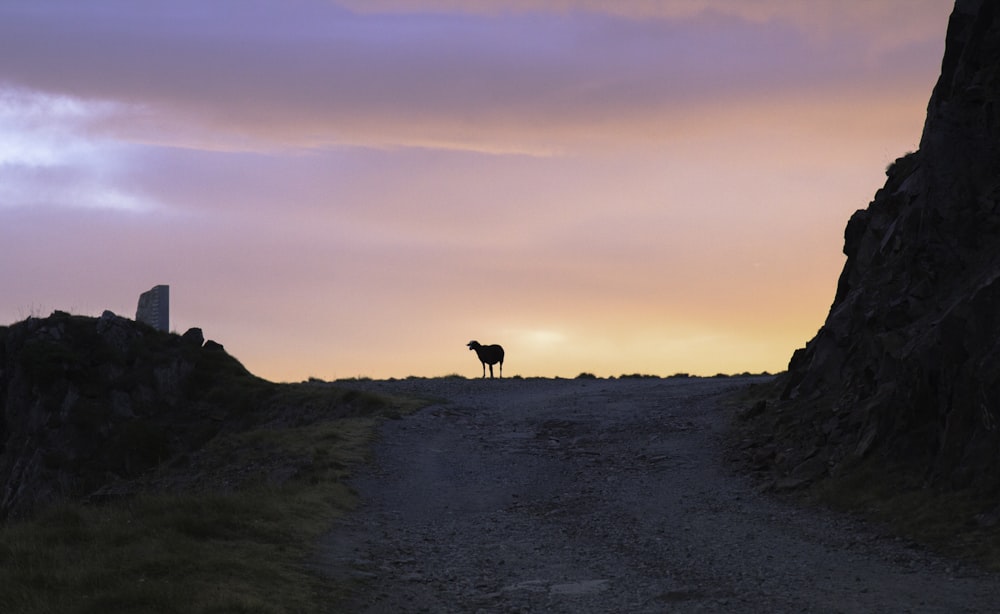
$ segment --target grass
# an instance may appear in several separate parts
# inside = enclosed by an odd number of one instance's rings
[[[63,503],[27,520],[12,522],[0,528],[0,611],[24,614],[73,613],[268,613],[329,611],[330,604],[351,587],[345,579],[323,578],[311,563],[317,539],[330,530],[334,520],[355,504],[355,497],[345,482],[351,469],[366,459],[379,421],[420,406],[418,402],[336,391],[332,388],[306,385],[286,388],[276,399],[292,414],[294,403],[306,406],[310,420],[284,418],[239,432],[219,435],[181,464],[184,472],[198,478],[172,493],[144,494],[102,505]],[[347,417],[324,419],[325,407],[347,403],[359,408]],[[152,482],[176,475],[179,469],[167,467]]]
[[[826,476],[796,495],[804,504],[823,506],[868,519],[903,537],[948,557],[973,563],[991,571],[1000,571],[1000,499],[997,492],[986,487],[955,489],[928,484],[925,465],[908,465],[874,452],[863,459],[847,462],[832,476]],[[737,418],[729,435],[731,449],[739,448],[742,442],[751,439],[783,447],[801,445],[803,425],[791,419],[802,416],[801,411],[778,401],[780,381],[749,386],[729,396],[725,403],[732,409],[745,411],[759,401],[767,401],[768,409],[760,416],[745,422]],[[810,412],[823,413],[814,405]]]
[[[308,611],[310,592],[320,589],[300,562],[304,554],[302,543],[314,533],[313,523],[295,523],[292,517],[314,519],[319,513],[315,503],[297,493],[286,499],[277,493],[249,492],[238,494],[143,498],[127,506],[86,509],[71,506],[53,510],[34,522],[15,526],[4,532],[3,573],[4,596],[0,604],[5,612],[263,612]]]
[[[841,476],[827,478],[812,487],[808,499],[839,510],[861,515],[885,525],[895,533],[927,546],[949,557],[973,562],[991,571],[1000,571],[1000,519],[980,521],[998,512],[996,495],[971,489],[953,490],[923,485],[919,477],[906,467],[896,466],[879,458],[868,458]]]

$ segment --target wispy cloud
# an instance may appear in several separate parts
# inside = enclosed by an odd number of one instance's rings
[[[372,3],[365,12],[352,12],[327,2],[206,3],[175,8],[173,3],[106,3],[98,20],[92,4],[16,2],[0,12],[0,75],[17,86],[78,100],[111,99],[121,104],[121,113],[103,127],[117,137],[148,143],[211,149],[255,150],[340,145],[379,147],[405,146],[546,155],[586,143],[671,136],[662,126],[707,104],[763,94],[777,99],[806,85],[885,88],[885,65],[871,73],[871,56],[899,27],[922,34],[920,27],[904,25],[922,14],[912,6],[895,14],[886,5],[847,13],[855,20],[872,19],[885,27],[878,37],[849,36],[817,40],[793,23],[798,16],[839,15],[829,4],[760,2],[674,3],[589,3],[521,3],[502,11],[487,3]],[[938,52],[939,36],[901,36],[906,54]],[[899,80],[910,78],[901,60]],[[889,15],[902,17],[886,25]]]
[[[63,94],[52,94],[0,86],[0,174],[0,207],[44,206],[48,205],[129,210],[149,210],[155,206],[150,200],[123,190],[116,183],[115,174],[122,172],[125,161],[124,146],[102,131],[101,124],[127,111],[118,102],[105,100],[86,100]]]

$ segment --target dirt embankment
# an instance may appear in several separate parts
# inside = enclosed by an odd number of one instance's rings
[[[364,383],[372,389],[446,399],[415,414],[386,424],[370,471],[355,482],[365,504],[323,542],[323,565],[333,574],[352,574],[363,581],[346,610],[364,612],[661,612],[665,611],[754,612],[923,612],[994,611],[1000,600],[1000,581],[994,576],[933,556],[874,527],[830,513],[803,509],[759,493],[753,484],[723,465],[721,439],[732,410],[721,401],[727,393],[753,379],[706,379],[530,380],[416,380]]]

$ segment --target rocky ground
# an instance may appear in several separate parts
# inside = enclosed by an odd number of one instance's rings
[[[727,394],[760,378],[685,379],[466,380],[446,379],[358,382],[357,387],[443,399],[417,413],[386,424],[371,468],[354,481],[364,504],[322,543],[322,564],[330,574],[350,574],[362,580],[361,587],[339,611],[376,612],[995,612],[1000,602],[1000,578],[935,556],[874,526],[825,511],[804,508],[759,492],[753,483],[723,464],[722,437],[734,408],[724,402]]]

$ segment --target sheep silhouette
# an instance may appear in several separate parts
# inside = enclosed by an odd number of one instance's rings
[[[475,350],[477,355],[483,366],[483,378],[486,378],[486,365],[489,365],[490,374],[490,378],[494,378],[493,369],[493,365],[499,363],[499,377],[502,378],[502,369],[504,358],[504,349],[499,345],[482,345],[477,341],[473,340],[467,344],[470,350]]]

